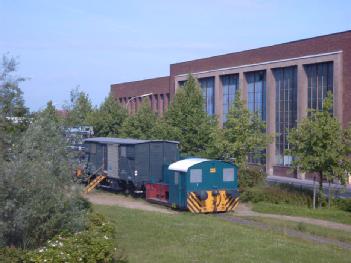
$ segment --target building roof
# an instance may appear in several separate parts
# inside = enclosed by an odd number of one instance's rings
[[[187,172],[190,167],[194,165],[202,162],[209,161],[208,159],[200,158],[188,158],[190,159],[186,159],[178,161],[169,165],[168,169],[173,171],[186,172]]]
[[[119,138],[101,137],[96,137],[94,138],[89,138],[84,140],[84,142],[91,142],[107,144],[139,144],[153,142],[167,142],[179,144],[179,142],[177,141],[156,140],[143,140],[128,138]]]

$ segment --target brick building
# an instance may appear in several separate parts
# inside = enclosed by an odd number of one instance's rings
[[[296,126],[297,122],[306,116],[308,108],[321,108],[323,99],[328,91],[332,91],[334,95],[334,114],[345,127],[351,120],[351,31],[345,31],[276,45],[183,62],[170,65],[170,76],[146,80],[111,85],[111,94],[118,100],[129,108],[130,112],[135,112],[142,98],[133,98],[146,94],[153,93],[147,96],[154,110],[160,113],[167,109],[169,102],[190,73],[198,79],[203,92],[205,108],[209,115],[217,115],[220,121],[224,122],[228,111],[237,90],[240,89],[242,96],[250,110],[258,112],[263,120],[267,122],[267,132],[276,134],[274,142],[267,147],[265,162],[267,173],[271,175],[302,176],[290,173],[288,168],[291,162],[291,157],[284,153],[289,146],[287,142],[287,130]]]

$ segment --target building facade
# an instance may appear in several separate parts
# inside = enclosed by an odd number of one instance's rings
[[[171,99],[187,78],[190,73],[198,79],[203,93],[205,109],[209,115],[217,115],[219,120],[223,123],[235,96],[236,91],[240,89],[243,100],[247,103],[248,110],[257,112],[267,125],[267,132],[275,135],[273,143],[268,146],[264,160],[266,166],[266,170],[269,175],[280,175],[296,177],[304,177],[304,175],[292,173],[289,167],[293,158],[285,153],[289,146],[287,139],[289,129],[295,127],[298,122],[307,115],[307,108],[321,109],[323,100],[329,90],[334,94],[334,114],[346,128],[351,120],[351,107],[350,103],[351,95],[351,31],[337,33],[250,50],[183,62],[170,65],[170,77],[111,85],[111,92],[116,99],[126,105],[128,100],[135,96],[150,93],[149,100],[154,110],[161,113],[166,109]],[[131,113],[136,110],[129,102],[128,107]],[[157,107],[156,104],[155,95],[157,99]]]

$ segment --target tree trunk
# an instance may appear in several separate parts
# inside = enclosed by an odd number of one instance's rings
[[[331,202],[331,183],[329,179],[328,181],[328,207],[330,210]]]
[[[323,207],[322,206],[323,190],[323,173],[321,170],[320,174],[319,187],[319,208]]]
[[[313,209],[317,208],[316,207],[316,185],[315,183],[316,179],[314,175],[313,180]]]

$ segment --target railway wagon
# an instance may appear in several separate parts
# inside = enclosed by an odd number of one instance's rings
[[[180,160],[169,165],[166,177],[169,194],[169,203],[172,207],[189,210],[194,213],[209,213],[233,211],[239,203],[238,182],[238,169],[236,165],[227,162],[216,160],[211,160],[199,158],[190,158],[188,159]]]
[[[97,137],[84,140],[84,145],[86,160],[86,165],[85,174],[90,177],[90,181],[95,180],[92,185],[92,188],[99,184],[106,188],[114,190],[123,190],[134,193],[144,193],[145,183],[158,183],[163,181],[163,171],[165,167],[179,159],[178,142],[174,141],[150,140],[144,140],[117,138]]]

